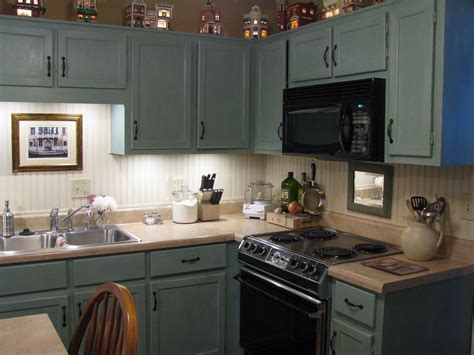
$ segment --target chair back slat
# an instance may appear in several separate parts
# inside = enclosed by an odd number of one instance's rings
[[[106,283],[98,287],[88,302],[76,328],[68,351],[69,355],[76,355],[80,353],[81,345],[84,345],[84,354],[89,355],[116,354],[119,355],[135,355],[137,343],[137,318],[135,306],[131,295],[127,288],[121,285],[114,283]]]

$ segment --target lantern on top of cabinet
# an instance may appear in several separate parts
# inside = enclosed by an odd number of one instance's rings
[[[146,3],[142,0],[134,0],[125,10],[125,17],[124,22],[125,26],[130,27],[145,28],[146,8]]]
[[[344,0],[343,6],[342,7],[342,11],[343,13],[347,13],[352,12],[365,7],[364,1],[362,0]]]
[[[74,7],[75,21],[80,22],[96,22],[97,16],[97,11],[96,0],[74,0]]]
[[[46,10],[43,5],[43,0],[17,0],[14,6],[15,12],[17,16],[32,17],[39,17],[46,12]]]
[[[244,15],[243,18],[244,24],[243,28],[244,38],[247,39],[255,39],[266,38],[268,34],[268,17],[264,13],[263,15],[258,5],[254,5],[249,13]]]
[[[204,10],[200,12],[200,24],[199,33],[204,34],[221,35],[221,28],[220,9],[216,8],[212,0],[207,0]]]
[[[174,6],[167,3],[161,3],[156,5],[156,25],[157,29],[170,30],[170,23],[172,19],[172,14],[173,8]]]

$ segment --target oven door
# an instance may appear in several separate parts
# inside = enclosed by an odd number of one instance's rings
[[[324,355],[324,348],[326,332],[326,302],[317,299],[258,272],[241,266],[241,273],[235,277],[241,284],[240,331],[240,344],[247,354],[256,355],[285,355],[289,354],[310,355]]]
[[[283,138],[283,153],[295,153],[325,155],[347,154],[350,149],[350,145],[352,138],[352,119],[351,104],[331,104],[310,108],[285,108],[284,113]]]

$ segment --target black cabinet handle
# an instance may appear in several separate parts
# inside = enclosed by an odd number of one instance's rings
[[[344,301],[348,306],[361,309],[362,310],[364,308],[363,305],[359,305],[361,304],[357,305],[352,303],[346,298],[345,297]]]
[[[78,306],[79,316],[80,318],[82,315],[82,303],[80,302],[76,305]]]
[[[201,126],[201,133],[200,140],[203,140],[204,138],[205,132],[205,128],[204,121],[202,121],[200,122]]]
[[[138,135],[139,129],[138,122],[136,119],[134,122],[135,127],[134,140],[137,140],[138,139]]]
[[[325,50],[323,55],[323,59],[325,63],[326,68],[329,68],[329,63],[327,57],[329,50],[329,46],[327,46]]]
[[[47,56],[47,76],[50,77],[51,77],[51,56]]]
[[[334,45],[331,56],[332,58],[333,66],[335,66],[336,68],[337,64],[335,57],[335,51],[337,50],[338,46],[336,45]]]
[[[389,139],[389,143],[392,144],[394,143],[392,136],[392,128],[394,121],[393,119],[390,119],[389,124],[387,128],[387,134]]]
[[[62,77],[64,77],[67,75],[65,74],[66,68],[66,59],[64,56],[60,59],[62,59]]]
[[[332,355],[336,355],[336,352],[334,346],[335,338],[337,334],[336,330],[335,332],[334,330],[330,340],[330,345],[329,343],[331,352]]]
[[[200,259],[200,257],[195,257],[197,258],[189,259],[182,259],[181,261],[182,263],[191,264],[198,262]]]
[[[66,306],[62,306],[63,319],[62,322],[62,327],[67,327],[67,321],[66,310]]]
[[[153,311],[154,313],[157,309],[157,293],[155,290],[153,293],[154,301]]]
[[[283,127],[283,123],[282,121],[279,125],[277,132],[278,136],[281,142],[282,141],[283,141],[282,133],[281,132]]]

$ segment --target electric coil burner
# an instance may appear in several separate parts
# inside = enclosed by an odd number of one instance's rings
[[[311,240],[327,240],[336,238],[336,232],[331,230],[320,228],[322,229],[318,229],[306,231],[301,232],[301,237]]]
[[[388,250],[387,249],[384,245],[380,244],[368,243],[361,243],[354,246],[354,250],[361,253],[373,254],[377,254],[386,252]]]
[[[319,248],[313,251],[313,254],[323,257],[338,258],[352,258],[356,256],[356,254],[353,250],[345,248],[335,247],[327,247],[323,248]]]
[[[330,327],[327,312],[331,282],[327,270],[334,264],[353,262],[400,253],[400,250],[357,236],[325,228],[314,228],[251,236],[246,236],[239,247],[238,256],[240,267],[240,273],[234,277],[240,284],[240,346],[250,355],[284,355],[288,354],[309,355],[322,355],[327,354]]]
[[[275,234],[270,237],[271,240],[275,242],[286,243],[293,243],[297,242],[301,240],[301,238],[292,234],[282,233],[280,234]]]

